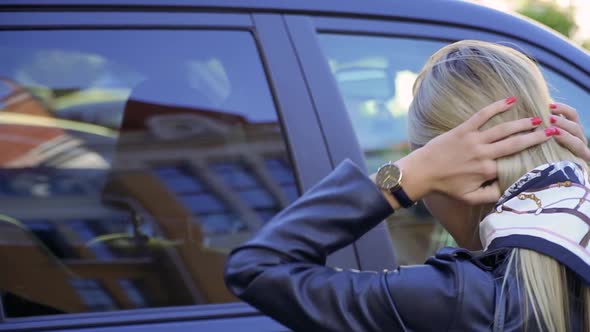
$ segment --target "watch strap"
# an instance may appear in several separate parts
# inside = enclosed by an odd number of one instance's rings
[[[417,203],[413,201],[408,197],[408,196],[401,186],[402,185],[398,185],[390,190],[390,192],[403,208],[407,208],[411,207]]]

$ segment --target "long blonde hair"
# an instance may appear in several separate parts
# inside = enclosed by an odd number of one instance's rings
[[[414,145],[422,146],[438,135],[452,129],[466,120],[477,111],[497,100],[516,95],[518,102],[508,111],[495,116],[482,128],[488,128],[503,122],[529,117],[541,117],[545,125],[549,125],[551,99],[547,85],[537,65],[523,53],[505,46],[480,41],[466,40],[446,46],[431,56],[419,75],[414,85],[414,99],[409,110],[409,140]],[[514,249],[508,262],[507,274],[513,271],[522,288],[524,297],[523,309],[524,321],[534,321],[541,330],[558,331],[568,331],[570,322],[570,299],[584,302],[585,331],[590,331],[590,327],[587,321],[590,316],[590,290],[586,287],[573,294],[568,270],[554,259],[531,250]],[[586,167],[585,162],[560,145],[553,139],[542,144],[498,160],[498,181],[502,191],[531,169],[542,164],[562,160],[572,160]],[[488,209],[489,205],[473,209]]]

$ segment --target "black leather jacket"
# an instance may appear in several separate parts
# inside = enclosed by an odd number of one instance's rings
[[[511,249],[503,249],[477,255],[464,249],[444,248],[422,265],[400,267],[395,270],[373,271],[345,270],[324,266],[327,255],[356,240],[391,214],[393,210],[371,180],[352,162],[344,161],[325,178],[263,227],[253,239],[233,250],[226,264],[225,277],[227,286],[234,294],[284,325],[296,331],[518,331],[524,326],[521,311],[521,296],[512,278],[507,278],[507,284],[501,297],[505,261]],[[529,330],[535,330],[534,317],[528,322]]]

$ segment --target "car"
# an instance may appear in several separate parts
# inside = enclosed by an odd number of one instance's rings
[[[367,1],[144,0],[4,0],[0,5],[0,255],[4,273],[0,274],[0,331],[283,331],[287,329],[230,294],[222,281],[226,255],[262,227],[269,219],[330,172],[341,161],[348,158],[372,173],[383,163],[408,153],[406,118],[415,77],[429,56],[444,45],[467,38],[501,43],[523,51],[539,63],[555,98],[578,109],[584,127],[589,130],[590,55],[564,38],[532,21],[463,1]],[[331,255],[326,264],[343,268],[370,270],[394,269],[401,264],[421,263],[438,248],[454,242],[420,204],[413,209],[397,213],[351,245]]]

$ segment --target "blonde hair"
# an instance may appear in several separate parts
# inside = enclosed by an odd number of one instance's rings
[[[409,140],[414,145],[424,145],[433,138],[456,127],[484,107],[498,100],[515,95],[518,101],[509,111],[496,115],[484,125],[484,129],[508,121],[530,117],[540,117],[545,125],[549,125],[549,106],[551,99],[547,85],[537,65],[523,53],[505,46],[479,41],[465,40],[446,46],[431,56],[419,75],[414,85],[414,99],[409,110]],[[559,331],[569,331],[570,315],[569,297],[584,302],[585,331],[590,331],[590,327],[587,321],[590,316],[590,292],[587,287],[573,295],[568,281],[567,269],[554,259],[531,250],[514,249],[509,259],[507,275],[512,269],[523,289],[525,323],[533,319],[542,330]],[[498,181],[502,192],[530,169],[545,163],[566,160],[574,161],[586,167],[585,162],[560,145],[553,139],[542,144],[498,160]],[[473,209],[483,211],[491,207],[481,206]]]

